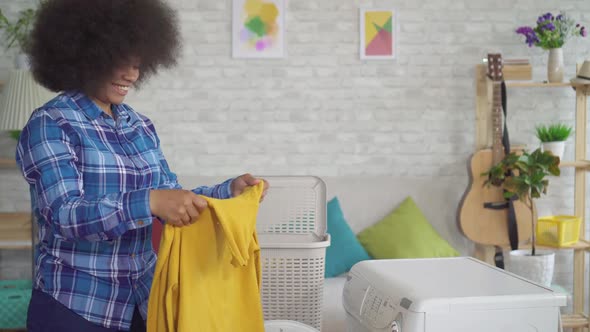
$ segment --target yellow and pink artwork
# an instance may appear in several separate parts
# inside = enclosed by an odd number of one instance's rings
[[[233,57],[272,58],[283,57],[284,41],[284,0],[234,0],[233,5]]]
[[[360,27],[361,31],[360,36],[361,41],[360,46],[360,55],[361,59],[394,59],[396,54],[395,34],[396,30],[395,14],[393,10],[375,10],[361,9],[360,22]]]

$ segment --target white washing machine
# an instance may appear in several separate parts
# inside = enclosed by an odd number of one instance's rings
[[[470,257],[453,258],[381,260],[374,260],[359,262],[350,271],[343,292],[343,304],[347,314],[348,332],[498,332],[555,332],[559,330],[560,322],[560,307],[565,306],[567,299],[565,294],[560,294],[542,286]]]

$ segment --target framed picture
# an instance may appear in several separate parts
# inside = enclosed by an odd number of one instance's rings
[[[285,0],[233,0],[232,35],[232,54],[234,58],[280,58],[284,57],[285,34]]]
[[[397,35],[397,25],[396,11],[393,9],[372,9],[360,8],[360,59],[373,59],[382,60],[395,59],[397,51],[396,43]]]

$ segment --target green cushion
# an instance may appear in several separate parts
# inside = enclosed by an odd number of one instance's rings
[[[407,197],[396,209],[380,221],[359,233],[357,237],[362,245],[373,258],[378,259],[419,258],[451,257],[460,255],[448,242],[443,239],[431,225],[415,203],[411,197]]]

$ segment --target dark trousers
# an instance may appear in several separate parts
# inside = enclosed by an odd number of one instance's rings
[[[39,290],[33,290],[31,300],[28,307],[27,324],[27,332],[34,332],[118,332],[118,330],[106,328],[95,324],[88,321],[63,305],[51,296]],[[146,332],[146,325],[137,307],[135,307],[130,332]]]

